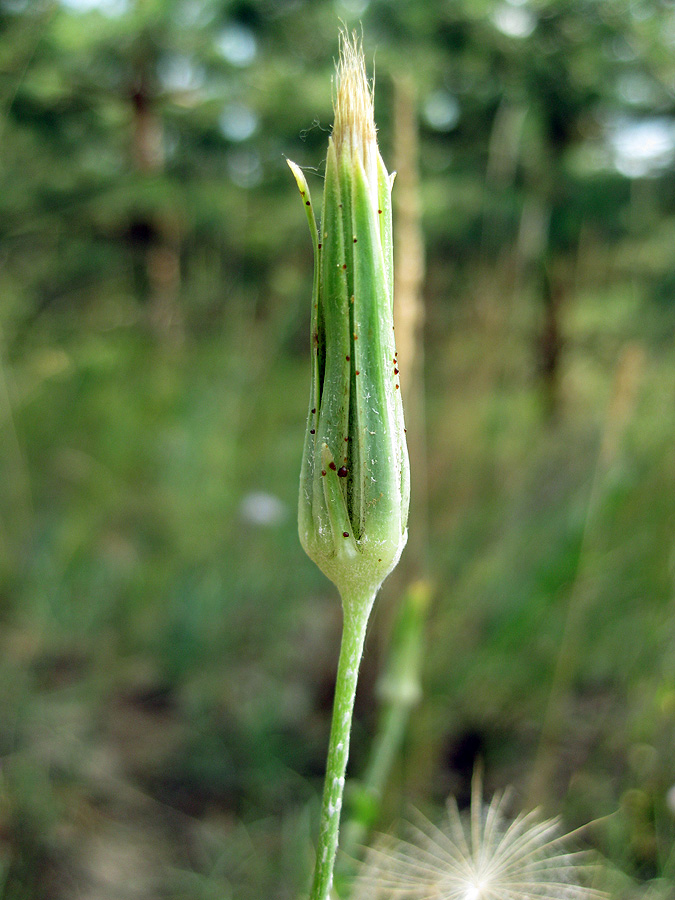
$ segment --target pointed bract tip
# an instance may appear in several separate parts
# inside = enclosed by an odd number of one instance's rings
[[[304,174],[298,165],[289,159],[287,157],[286,161],[294,176],[301,193],[306,190],[307,184]]]

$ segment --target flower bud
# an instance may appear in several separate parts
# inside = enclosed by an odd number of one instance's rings
[[[315,266],[311,322],[311,392],[301,474],[299,505],[299,533],[303,548],[338,588],[346,605],[351,597],[372,598],[399,558],[406,541],[409,494],[409,469],[393,327],[393,269],[391,199],[392,176],[388,175],[377,146],[372,93],[367,82],[362,51],[355,38],[343,40],[339,65],[334,125],[328,148],[320,232],[316,227],[309,189],[301,169],[289,162],[304,201],[314,243]]]

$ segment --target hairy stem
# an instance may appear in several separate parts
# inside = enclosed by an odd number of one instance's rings
[[[352,718],[359,668],[362,656],[367,624],[374,597],[369,597],[364,600],[343,596],[344,621],[335,692],[332,721],[321,813],[321,819],[314,876],[309,900],[328,900],[332,885],[335,860],[337,850],[340,815],[348,757]]]

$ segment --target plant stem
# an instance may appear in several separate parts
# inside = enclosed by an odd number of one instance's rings
[[[356,785],[355,789],[350,785],[352,793],[350,806],[354,806],[355,810],[345,826],[342,847],[344,852],[343,861],[343,869],[339,870],[341,876],[347,875],[352,869],[354,862],[359,856],[371,830],[381,811],[381,803],[385,786],[404,738],[410,712],[410,705],[394,703],[389,703],[381,718],[381,723],[371,751],[371,757],[362,781]]]
[[[343,596],[344,621],[336,683],[330,738],[322,803],[320,826],[313,883],[309,900],[328,900],[332,885],[335,860],[337,850],[340,815],[348,757],[352,718],[359,668],[362,656],[367,624],[374,597],[369,597],[364,601]]]

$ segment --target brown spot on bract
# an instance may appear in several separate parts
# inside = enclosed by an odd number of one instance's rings
[[[318,243],[318,248],[319,250],[322,249],[322,244],[320,243]]]
[[[326,470],[322,470],[321,472],[322,476],[326,476]]]
[[[315,429],[311,429],[310,432],[310,434],[314,435],[315,433]]]
[[[329,463],[329,468],[334,471],[336,470],[336,465],[333,461]]]
[[[355,373],[356,376],[360,375],[360,371],[358,370],[356,370]]]
[[[342,267],[344,271],[345,270],[347,269],[347,265],[345,264],[344,263]]]
[[[394,374],[397,375],[399,374],[399,372],[398,368],[394,368]]]
[[[343,533],[343,537],[347,538],[348,536],[349,538],[349,533],[345,531]]]
[[[348,471],[346,466],[342,466],[337,470],[338,477],[347,477]]]
[[[314,414],[316,413],[316,408],[312,408],[311,413]]]
[[[353,243],[357,243],[357,239],[355,236],[353,239]]]
[[[378,209],[378,214],[382,214],[382,210],[380,209]]]
[[[395,387],[397,389],[399,389],[399,384],[396,384]]]
[[[306,201],[306,205],[309,206],[311,205],[310,201]]]
[[[346,355],[345,359],[347,360],[345,361],[350,361],[350,356],[348,355]]]
[[[344,441],[347,442],[349,441],[349,437],[348,436],[344,438]]]

